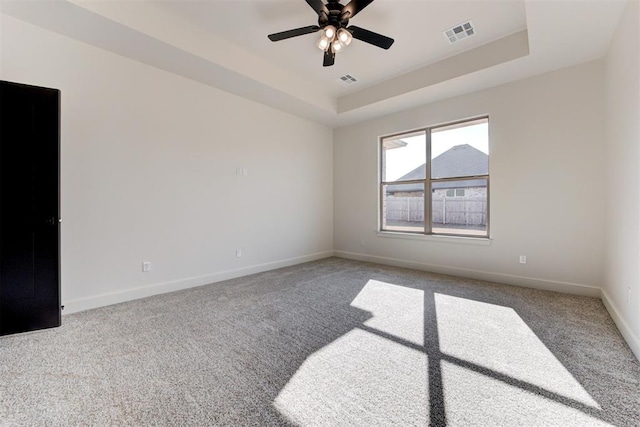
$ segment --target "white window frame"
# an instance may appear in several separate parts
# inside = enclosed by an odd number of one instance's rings
[[[379,175],[378,180],[379,186],[378,235],[400,235],[433,236],[455,237],[467,239],[475,239],[490,240],[490,166],[486,175],[461,176],[442,178],[431,178],[431,132],[436,129],[458,125],[463,126],[475,121],[486,120],[489,124],[489,115],[477,117],[396,133],[380,137],[378,142],[379,162]],[[486,178],[487,190],[486,235],[432,232],[432,183],[468,180],[476,180]],[[395,137],[404,136],[425,132],[426,144],[426,154],[425,179],[405,181],[383,181],[384,173],[384,151],[383,144],[384,140]],[[410,184],[415,184],[421,182],[424,186],[424,231],[401,231],[384,229],[383,225],[384,211],[383,213],[384,191],[385,185]]]

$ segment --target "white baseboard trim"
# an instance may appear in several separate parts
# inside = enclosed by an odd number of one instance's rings
[[[607,290],[601,289],[601,298],[608,312],[627,343],[638,360],[640,360],[640,339],[634,334],[629,326],[622,317],[617,307],[606,291]]]
[[[102,294],[90,297],[66,301],[63,301],[64,309],[63,314],[65,315],[96,308],[161,294],[205,285],[271,270],[326,258],[333,256],[333,251],[326,251],[307,255],[234,269],[200,276],[160,283],[109,293]]]
[[[527,277],[455,267],[424,263],[393,258],[341,251],[334,251],[334,256],[344,258],[414,269],[436,273],[506,284],[543,290],[553,291],[577,295],[601,298],[601,288],[579,284]]]

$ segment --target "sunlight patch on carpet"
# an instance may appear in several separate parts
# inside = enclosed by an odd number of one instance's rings
[[[535,386],[594,408],[601,409],[598,404],[512,308],[436,293],[435,298],[440,348],[441,353],[463,360]],[[492,387],[496,385],[496,381],[488,379]]]
[[[370,279],[350,305],[356,308],[370,312],[373,317],[363,323],[364,325],[419,345],[424,345],[424,294],[422,290],[405,287]]]
[[[416,425],[425,425],[428,421],[427,358],[424,353],[363,330],[354,329],[308,357],[274,400],[274,407],[292,422],[301,425]]]
[[[543,426],[584,427],[612,426],[610,424],[571,407],[493,378],[448,362],[442,362],[442,371],[445,406],[448,425],[480,426],[495,425]]]

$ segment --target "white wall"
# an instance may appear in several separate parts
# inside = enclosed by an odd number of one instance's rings
[[[334,193],[335,249],[339,255],[409,266],[435,271],[528,286],[599,296],[603,277],[604,166],[603,121],[603,66],[601,60],[532,78],[334,130]],[[464,244],[449,238],[444,241],[394,239],[377,236],[378,220],[378,136],[484,114],[490,115],[490,209],[491,245]],[[528,264],[524,265],[518,262],[519,255],[527,255]]]
[[[605,60],[606,134],[607,153],[606,164],[608,171],[606,231],[607,239],[605,265],[605,301],[614,319],[640,359],[640,169],[640,24],[640,12],[637,0],[628,2]]]
[[[87,45],[2,15],[2,79],[62,89],[62,165],[61,188],[62,214],[62,293],[67,312],[217,280],[328,255],[333,247],[332,192],[332,133],[330,129]],[[141,273],[141,261],[153,261],[153,272]],[[236,176],[236,166],[247,167],[248,176]],[[235,258],[235,248],[243,248],[243,258]]]

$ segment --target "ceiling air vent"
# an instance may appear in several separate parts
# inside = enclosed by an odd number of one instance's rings
[[[349,74],[347,74],[338,78],[337,81],[343,85],[350,85],[355,83],[358,81],[357,78]]]
[[[475,35],[476,30],[471,20],[469,20],[444,31],[443,33],[445,37],[450,43],[454,43],[471,36]]]

